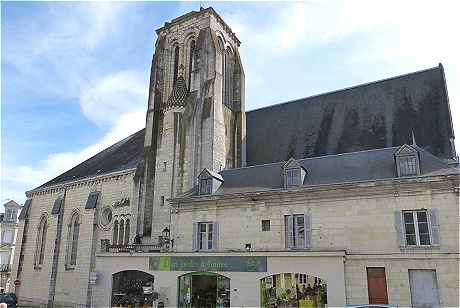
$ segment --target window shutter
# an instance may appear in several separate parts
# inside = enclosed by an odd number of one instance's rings
[[[198,251],[198,235],[199,231],[198,227],[198,223],[193,223],[193,233],[192,250],[194,251]]]
[[[285,229],[286,234],[287,248],[291,248],[294,246],[294,242],[293,217],[292,215],[288,215],[290,216],[286,216],[286,226],[285,224],[286,231]]]
[[[212,249],[214,250],[218,250],[219,246],[218,244],[219,238],[219,229],[218,224],[219,223],[215,222],[213,224],[213,236]]]
[[[440,244],[440,232],[439,227],[440,229],[439,222],[439,213],[438,209],[435,208],[433,209],[428,210],[430,223],[431,227],[431,245],[439,246]]]
[[[312,233],[312,229],[311,216],[307,213],[305,213],[304,216],[304,221],[305,239],[305,246],[306,248],[311,247]]]
[[[405,247],[406,245],[406,240],[404,228],[403,224],[402,211],[398,210],[396,211],[395,212],[395,227],[399,244],[400,247]]]

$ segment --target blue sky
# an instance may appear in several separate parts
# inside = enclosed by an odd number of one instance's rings
[[[108,146],[144,127],[150,65],[156,37],[154,30],[162,26],[164,22],[200,7],[198,2],[1,2],[1,202],[14,199],[22,203],[25,199],[24,193],[88,158]],[[242,42],[241,51],[246,77],[246,106],[248,110],[307,96],[436,66],[441,61],[445,68],[455,131],[460,132],[460,41],[458,37],[460,5],[455,1],[315,1],[301,2],[201,2],[204,7],[212,5],[232,28]]]

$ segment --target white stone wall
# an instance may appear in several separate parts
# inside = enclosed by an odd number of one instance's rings
[[[347,254],[345,264],[346,274],[347,304],[368,303],[366,267],[382,266],[386,268],[389,299],[390,303],[405,306],[410,304],[410,295],[408,269],[436,269],[442,305],[458,306],[459,274],[458,268],[459,236],[459,217],[458,213],[459,195],[455,193],[449,182],[440,180],[440,184],[432,185],[426,183],[398,184],[399,191],[395,192],[391,185],[380,187],[376,185],[357,185],[353,188],[342,189],[332,188],[323,191],[313,189],[303,192],[261,194],[252,201],[252,194],[230,198],[204,197],[194,199],[198,202],[182,202],[173,218],[173,235],[175,242],[175,249],[180,252],[192,251],[193,223],[210,221],[219,223],[218,250],[245,250],[245,243],[250,243],[255,251],[273,251],[285,249],[284,215],[308,213],[311,217],[312,225],[312,251],[345,250]],[[395,210],[431,209],[436,207],[439,211],[440,233],[441,247],[400,249],[395,226]],[[270,220],[271,229],[268,233],[261,231],[261,220]]]
[[[130,240],[134,239],[136,216],[131,214],[131,207],[113,208],[113,203],[127,197],[132,200],[133,172],[126,173],[81,183],[76,185],[69,184],[66,188],[63,217],[63,223],[60,244],[60,248],[55,291],[55,305],[86,305],[89,271],[95,268],[96,264],[91,264],[91,251],[93,240],[96,245],[96,251],[100,251],[100,240],[107,238],[112,242],[112,223],[107,229],[103,229],[98,226],[99,212],[104,206],[112,206],[114,219],[118,217],[130,217],[131,231]],[[27,238],[24,249],[23,269],[19,278],[22,282],[18,291],[20,303],[43,304],[47,302],[49,290],[52,264],[58,220],[57,215],[51,215],[51,210],[55,200],[59,195],[63,196],[63,189],[31,194],[32,202],[29,212],[29,222]],[[65,263],[68,233],[68,226],[71,216],[76,210],[80,215],[80,226],[76,266],[72,269],[67,268]],[[44,262],[41,269],[34,269],[33,261],[35,253],[37,228],[40,218],[45,213],[48,218],[48,227],[45,250]],[[96,190],[101,192],[96,209],[85,209],[86,202],[90,192]],[[21,221],[19,231],[17,253],[13,267],[13,279],[17,279],[17,269],[20,249],[23,234],[24,221]],[[97,225],[94,233],[93,225]]]

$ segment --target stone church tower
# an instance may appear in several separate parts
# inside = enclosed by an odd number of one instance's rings
[[[137,168],[136,187],[139,192],[137,233],[143,238],[143,242],[155,242],[163,229],[170,224],[170,209],[167,205],[167,199],[196,189],[198,174],[205,168],[218,172],[224,169],[245,166],[245,135],[244,73],[238,49],[240,42],[230,28],[212,8],[202,9],[198,12],[192,12],[172,20],[156,31],[158,37],[152,62],[144,147],[145,151],[143,164]]]

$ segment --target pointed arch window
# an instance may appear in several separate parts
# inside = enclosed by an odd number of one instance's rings
[[[47,227],[47,220],[46,216],[42,216],[38,227],[36,245],[36,249],[35,253],[34,264],[35,268],[40,268],[43,263],[45,250],[46,243]]]
[[[118,243],[118,237],[119,225],[118,221],[115,221],[113,227],[113,240],[112,238],[113,245],[117,245]]]
[[[66,254],[66,267],[72,267],[76,265],[78,246],[79,235],[80,221],[80,216],[78,212],[74,212],[70,220],[68,227],[67,249]]]
[[[176,46],[174,49],[174,59],[173,76],[173,86],[176,82],[178,77],[179,61],[179,46]]]
[[[119,227],[119,231],[117,244],[120,246],[121,245],[123,245],[124,236],[125,232],[124,233],[125,229],[124,229],[125,227],[124,220],[120,220]]]
[[[124,243],[126,245],[130,244],[129,243],[130,229],[130,220],[128,219],[126,219],[125,226]]]
[[[195,50],[195,42],[193,39],[190,43],[189,59],[189,63],[188,82],[188,87],[189,91],[191,89],[192,81],[192,71],[194,70],[195,66],[194,60]]]

